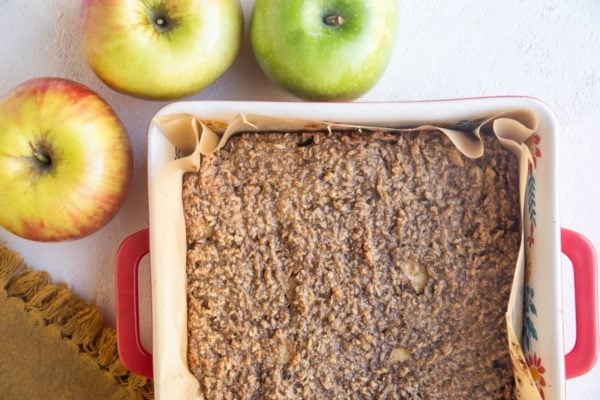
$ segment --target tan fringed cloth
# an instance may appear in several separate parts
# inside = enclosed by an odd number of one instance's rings
[[[153,399],[152,381],[128,371],[122,364],[118,355],[114,328],[104,326],[97,308],[77,298],[64,283],[52,283],[47,272],[34,271],[26,266],[21,256],[0,244],[0,398],[5,400],[36,399],[97,399],[108,400]]]

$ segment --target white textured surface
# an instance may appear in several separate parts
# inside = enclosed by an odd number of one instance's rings
[[[560,126],[560,200],[562,225],[582,233],[600,247],[600,207],[595,206],[600,199],[600,181],[595,161],[600,151],[600,139],[597,134],[600,121],[600,2],[593,0],[546,1],[440,0],[402,1],[399,38],[394,58],[387,72],[377,86],[360,100],[365,101],[413,100],[513,94],[531,95],[546,101],[557,115]],[[166,103],[137,100],[111,91],[94,76],[80,55],[77,27],[79,2],[71,0],[0,0],[0,93],[4,93],[24,80],[39,76],[61,76],[82,82],[98,92],[115,108],[127,127],[135,150],[134,180],[126,203],[115,219],[107,226],[90,237],[68,243],[43,244],[21,240],[0,229],[0,240],[24,254],[30,265],[49,270],[54,279],[67,281],[83,298],[95,301],[108,321],[114,322],[113,260],[118,244],[128,235],[147,226],[146,165],[146,129],[149,118]],[[295,100],[266,81],[253,58],[246,37],[241,53],[232,68],[212,86],[190,98],[200,100]],[[600,398],[600,365],[590,373],[567,383],[568,399],[587,400]],[[572,281],[565,279],[565,292],[567,349],[572,346],[574,334],[572,308]],[[254,1],[242,0],[247,20]],[[146,320],[142,340],[149,345],[149,324]],[[142,291],[147,292],[149,275],[142,272]]]

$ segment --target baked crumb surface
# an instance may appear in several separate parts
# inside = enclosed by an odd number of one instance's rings
[[[187,233],[188,361],[206,399],[512,399],[513,377],[508,351],[504,318],[519,244],[518,172],[516,158],[493,139],[484,136],[486,151],[482,159],[470,160],[461,155],[445,136],[434,132],[399,134],[376,132],[322,133],[245,133],[232,138],[223,150],[203,158],[199,172],[184,175],[183,196]]]

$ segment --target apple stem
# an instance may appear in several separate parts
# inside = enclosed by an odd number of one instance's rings
[[[345,21],[343,17],[340,15],[329,15],[324,18],[324,23],[330,26],[335,26],[335,27],[343,25]]]
[[[45,165],[49,165],[51,164],[51,160],[49,156],[40,151],[30,142],[29,143],[29,144],[32,150],[32,153],[35,159],[41,163]]]

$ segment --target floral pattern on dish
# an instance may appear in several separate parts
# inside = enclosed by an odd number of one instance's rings
[[[545,399],[544,388],[546,386],[546,382],[544,376],[546,370],[542,363],[541,358],[534,353],[532,356],[527,357],[527,361],[531,375],[535,382],[542,399]]]
[[[540,136],[536,133],[526,140],[526,145],[528,146],[531,156],[528,166],[528,174],[526,186],[527,214],[529,218],[529,226],[526,237],[527,248],[531,248],[534,243],[534,234],[537,227],[536,216],[536,180],[534,174],[534,172],[537,167],[538,159],[542,157],[542,153],[539,146],[541,142]]]
[[[533,273],[533,267],[534,263],[532,251],[535,241],[535,234],[537,227],[537,208],[536,197],[537,191],[536,176],[535,172],[539,164],[542,154],[540,147],[541,137],[536,133],[525,142],[529,150],[531,156],[530,160],[529,158],[525,197],[527,224],[525,231],[526,250],[525,259],[525,284],[523,290],[523,321],[522,344],[526,355],[526,359],[530,372],[542,399],[545,399],[544,389],[547,385],[544,376],[546,369],[543,365],[540,356],[535,352],[534,345],[534,341],[539,342],[538,330],[536,328],[536,321],[538,316],[538,312],[535,303],[535,293],[534,289],[530,284]]]
[[[534,289],[525,284],[524,289],[524,303],[523,308],[524,312],[523,317],[523,325],[522,340],[525,350],[531,350],[532,346],[532,341],[534,340],[539,341],[538,333],[533,320],[533,316],[537,317],[537,309],[533,301],[534,295]]]

